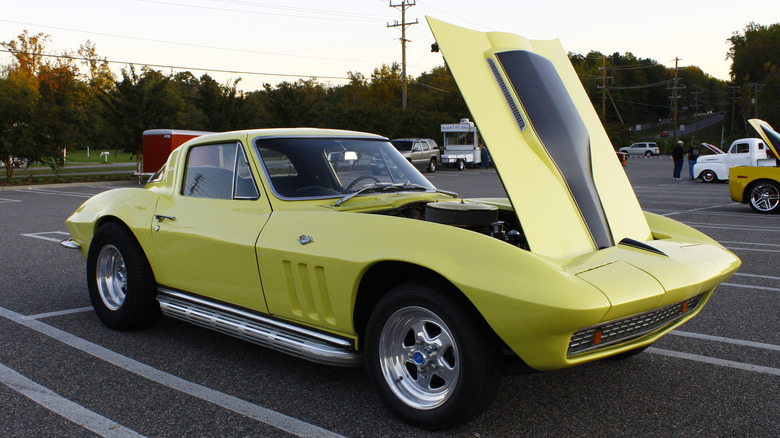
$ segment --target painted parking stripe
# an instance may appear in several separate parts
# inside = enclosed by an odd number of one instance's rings
[[[0,363],[0,382],[38,404],[70,421],[87,429],[100,436],[109,438],[142,437],[140,434],[108,419],[69,400],[38,384],[4,365]]]
[[[7,203],[14,203],[23,202],[20,200],[3,198],[0,198],[0,204]]]
[[[728,282],[721,283],[722,286],[730,286],[732,287],[743,288],[761,290],[777,292],[780,292],[780,288],[772,287],[760,286],[740,284]]]
[[[56,231],[46,232],[33,233],[21,234],[22,236],[51,241],[58,242],[58,243],[63,240],[71,236],[68,232]],[[65,236],[63,237],[50,237],[46,235],[52,235]]]
[[[767,249],[759,248],[747,248],[741,247],[725,246],[728,250],[745,251],[763,252],[768,253],[780,253],[780,250]]]
[[[736,204],[734,203],[728,203],[730,204],[726,204],[711,206],[703,207],[699,208],[684,210],[675,211],[662,214],[662,216],[671,216],[679,214],[694,212],[716,208],[720,208],[730,206]]]
[[[695,228],[707,228],[732,230],[738,229],[741,231],[750,231],[773,232],[780,232],[780,227],[764,226],[745,225],[723,224],[717,224],[696,222],[686,221],[680,221],[687,225],[691,226]]]
[[[767,279],[772,280],[776,280],[780,281],[780,277],[776,276],[762,275],[756,274],[740,273],[738,272],[733,275],[737,276],[741,276],[755,278]]]
[[[45,318],[59,316],[85,312],[93,310],[93,307],[89,306],[85,307],[50,312],[33,315],[28,316],[28,318],[35,319],[43,319]]]
[[[715,365],[760,373],[780,376],[780,368],[775,368],[721,359],[700,355],[675,351],[662,349],[652,347],[645,350],[649,353],[695,361]]]
[[[40,333],[55,339],[63,343],[111,364],[152,381],[191,396],[198,398],[300,437],[341,437],[343,436],[303,421],[251,403],[234,396],[188,381],[135,360],[39,321],[4,308],[0,306],[0,316]]]
[[[762,243],[752,242],[748,242],[726,241],[720,241],[719,239],[719,243],[724,244],[746,245],[759,246],[764,246],[776,248],[780,248],[780,244]]]
[[[762,349],[776,351],[780,351],[780,345],[776,345],[772,344],[749,341],[702,334],[675,330],[668,334],[679,336],[705,340],[710,341],[719,342]]]
[[[70,197],[91,198],[95,194],[88,194],[77,192],[72,192],[62,191],[47,189],[33,189],[31,188],[26,191],[30,193],[44,194],[64,196]]]

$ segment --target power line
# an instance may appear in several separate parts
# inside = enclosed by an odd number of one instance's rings
[[[151,3],[184,8],[229,12],[237,12],[245,14],[269,15],[307,19],[347,21],[379,21],[378,18],[366,19],[354,14],[333,12],[333,11],[311,9],[307,11],[317,15],[306,16],[280,13],[275,13],[262,11],[253,11],[242,9],[218,8],[220,7],[194,5],[177,3],[159,0],[138,0],[147,3]],[[287,8],[293,10],[306,11],[306,8]],[[277,8],[283,9],[284,7],[277,6]],[[335,17],[343,17],[341,18],[333,18]],[[325,16],[330,15],[331,17]]]
[[[230,51],[275,56],[289,57],[311,59],[331,60],[353,62],[367,62],[364,60],[360,60],[337,58],[331,58],[310,56],[252,50],[235,48],[230,48],[172,41],[162,40],[147,38],[96,32],[92,32],[62,27],[42,25],[38,24],[0,19],[0,22],[12,23],[27,26],[32,26],[86,34],[89,35],[97,35],[141,41],[174,45],[190,47],[210,49],[224,51]]]
[[[105,62],[111,64],[138,65],[143,66],[176,70],[190,71],[190,70],[210,72],[236,74],[268,76],[293,77],[317,79],[319,78],[326,79],[350,79],[349,77],[343,76],[304,75],[300,74],[277,73],[233,70],[213,69],[207,68],[178,66],[128,61],[122,61],[103,59],[99,59],[100,62]],[[67,55],[39,54],[24,52],[14,52],[10,50],[0,49],[0,52],[14,53],[47,57],[80,61],[90,61],[90,58]],[[375,78],[383,80],[383,78]]]

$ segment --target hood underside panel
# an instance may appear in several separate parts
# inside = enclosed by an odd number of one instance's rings
[[[542,255],[558,258],[569,258],[613,245],[624,238],[645,241],[652,239],[649,228],[633,191],[602,125],[565,52],[558,41],[530,41],[518,35],[497,32],[485,33],[465,29],[428,18],[432,31],[494,161],[500,177],[523,228],[531,250]]]

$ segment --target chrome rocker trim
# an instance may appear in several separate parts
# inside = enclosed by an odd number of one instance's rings
[[[362,354],[354,350],[352,341],[259,315],[221,303],[215,302],[158,286],[157,300],[164,315],[188,322],[229,335],[284,353],[318,363],[340,366],[360,366],[364,363]]]
[[[59,242],[61,246],[62,246],[69,249],[78,249],[81,247],[80,246],[77,242],[72,239],[68,239]]]

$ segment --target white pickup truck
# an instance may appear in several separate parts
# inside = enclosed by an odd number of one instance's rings
[[[767,166],[771,167],[775,166],[775,158],[767,154],[768,149],[763,140],[758,138],[742,138],[734,141],[731,145],[727,152],[723,152],[714,147],[710,147],[716,152],[720,152],[713,155],[708,155],[700,156],[694,166],[694,178],[700,178],[705,182],[715,182],[719,180],[729,180],[729,168],[737,166]]]

